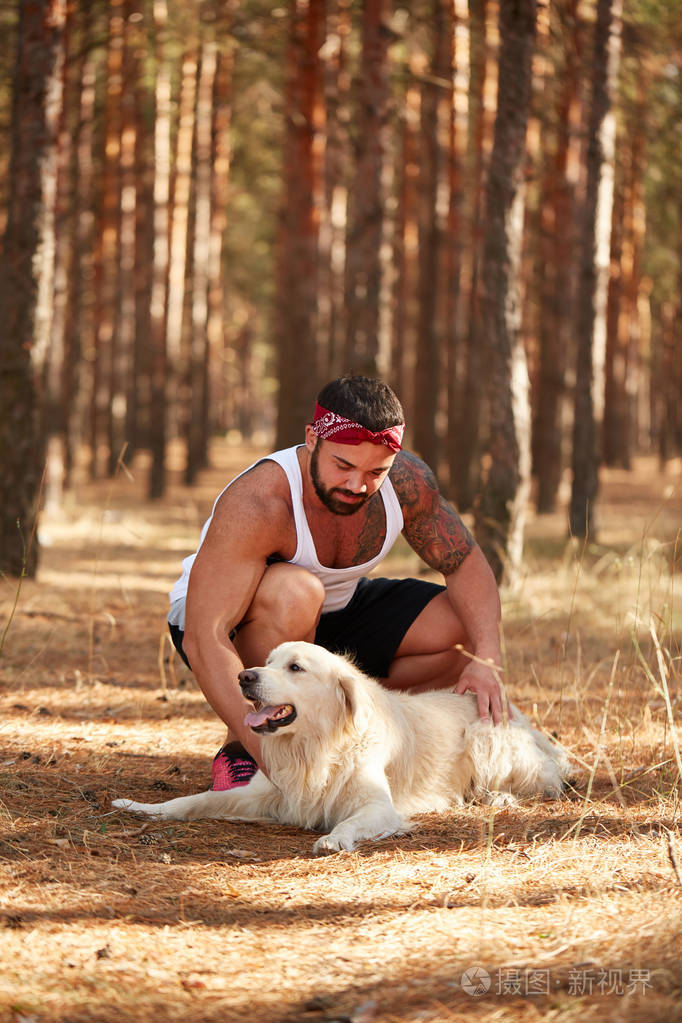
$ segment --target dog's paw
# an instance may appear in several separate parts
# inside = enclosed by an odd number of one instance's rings
[[[335,836],[334,833],[320,837],[314,844],[313,849],[313,853],[317,855],[328,855],[344,851],[351,852],[355,847],[355,842],[349,837]]]
[[[519,801],[517,797],[512,793],[507,791],[487,791],[481,801],[485,805],[502,809],[517,806]]]

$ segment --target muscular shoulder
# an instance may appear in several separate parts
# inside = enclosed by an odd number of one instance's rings
[[[435,475],[428,465],[412,453],[404,451],[397,456],[391,469],[390,478],[403,510],[404,524],[404,534],[410,545],[431,568],[441,572],[446,576],[455,571],[473,548],[475,541],[456,510],[440,493]]]
[[[251,537],[270,554],[279,553],[282,545],[286,546],[293,525],[291,495],[286,475],[280,466],[268,459],[258,463],[232,483],[221,496],[216,506],[212,525],[216,530],[227,534]]]
[[[438,505],[439,493],[438,485],[434,474],[427,464],[414,454],[403,450],[396,457],[390,471],[390,478],[403,510],[403,514],[406,521],[412,516],[433,510]]]

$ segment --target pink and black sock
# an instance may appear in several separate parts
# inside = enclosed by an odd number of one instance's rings
[[[247,785],[258,769],[256,761],[239,742],[231,742],[224,745],[215,756],[212,766],[212,781],[211,790],[216,791],[224,791],[234,788]]]

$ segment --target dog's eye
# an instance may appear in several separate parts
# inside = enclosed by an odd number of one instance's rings
[[[293,672],[300,672],[305,670],[298,664],[299,663],[294,662],[289,666],[289,670]]]

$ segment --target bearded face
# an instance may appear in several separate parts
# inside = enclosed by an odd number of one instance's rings
[[[339,486],[326,486],[322,480],[319,462],[320,458],[321,443],[319,441],[311,454],[310,465],[311,477],[317,496],[327,509],[336,515],[348,516],[354,514],[367,503],[371,495],[368,491],[357,493]]]

